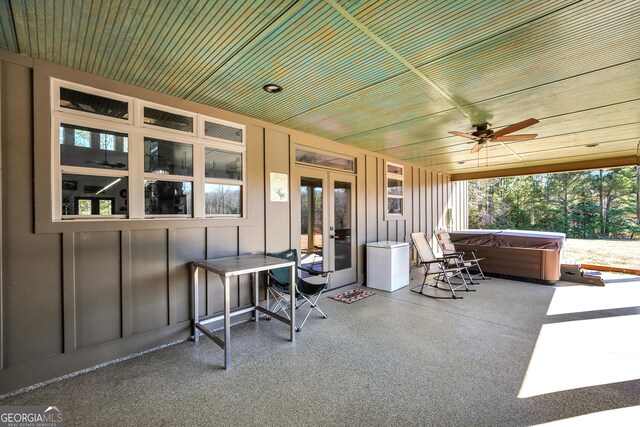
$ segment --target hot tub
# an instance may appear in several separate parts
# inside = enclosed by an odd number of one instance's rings
[[[559,279],[563,245],[566,237],[564,233],[528,231],[520,230],[468,230],[464,231],[449,232],[451,239],[457,250],[467,252],[475,249],[477,258],[485,258],[480,264],[484,272],[491,275],[526,280],[546,284],[555,284]]]

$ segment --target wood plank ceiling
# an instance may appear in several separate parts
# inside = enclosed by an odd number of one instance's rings
[[[12,51],[145,88],[272,122],[463,177],[476,173],[506,175],[530,166],[549,165],[556,169],[571,168],[573,162],[586,161],[605,164],[635,157],[640,135],[640,0],[595,0],[513,1],[491,0],[422,1],[288,0],[261,1],[77,0],[0,0],[0,47]],[[496,129],[532,117],[541,121],[522,132],[539,134],[536,140],[507,143],[520,158],[496,142],[476,154],[472,154],[466,139],[447,134],[451,130],[473,132],[472,124],[488,122]],[[261,90],[265,83],[278,83],[285,90],[271,95]]]

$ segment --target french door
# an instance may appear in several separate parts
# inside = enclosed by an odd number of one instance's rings
[[[298,249],[301,255],[301,264],[306,267],[324,271],[333,270],[328,287],[333,288],[356,282],[356,242],[355,175],[297,166],[297,173],[294,177],[298,194],[294,195],[292,207],[294,211],[292,217],[295,223],[293,227],[293,241],[298,243]]]

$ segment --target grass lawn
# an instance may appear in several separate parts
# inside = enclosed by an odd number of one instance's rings
[[[564,260],[574,260],[584,264],[593,264],[640,269],[640,240],[594,240],[572,239],[566,239],[564,250]]]

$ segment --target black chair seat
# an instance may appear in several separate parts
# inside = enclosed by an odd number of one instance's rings
[[[319,271],[302,267],[298,265],[297,251],[293,249],[288,250],[276,253],[268,253],[269,256],[277,257],[295,262],[296,266],[295,280],[296,286],[296,292],[294,300],[296,305],[296,309],[308,303],[310,307],[300,326],[295,329],[299,332],[314,309],[321,314],[323,318],[327,317],[322,310],[318,307],[317,302],[321,294],[327,287],[330,275],[333,271]],[[269,293],[276,299],[276,305],[273,311],[284,311],[284,314],[288,317],[287,309],[291,303],[290,269],[286,268],[280,268],[267,271],[267,276],[268,280],[267,285],[267,308],[269,308],[270,298]],[[311,277],[317,277],[321,276],[323,280],[317,283],[311,282],[300,277],[298,273],[298,270],[307,272]],[[301,300],[299,304],[296,301]]]

